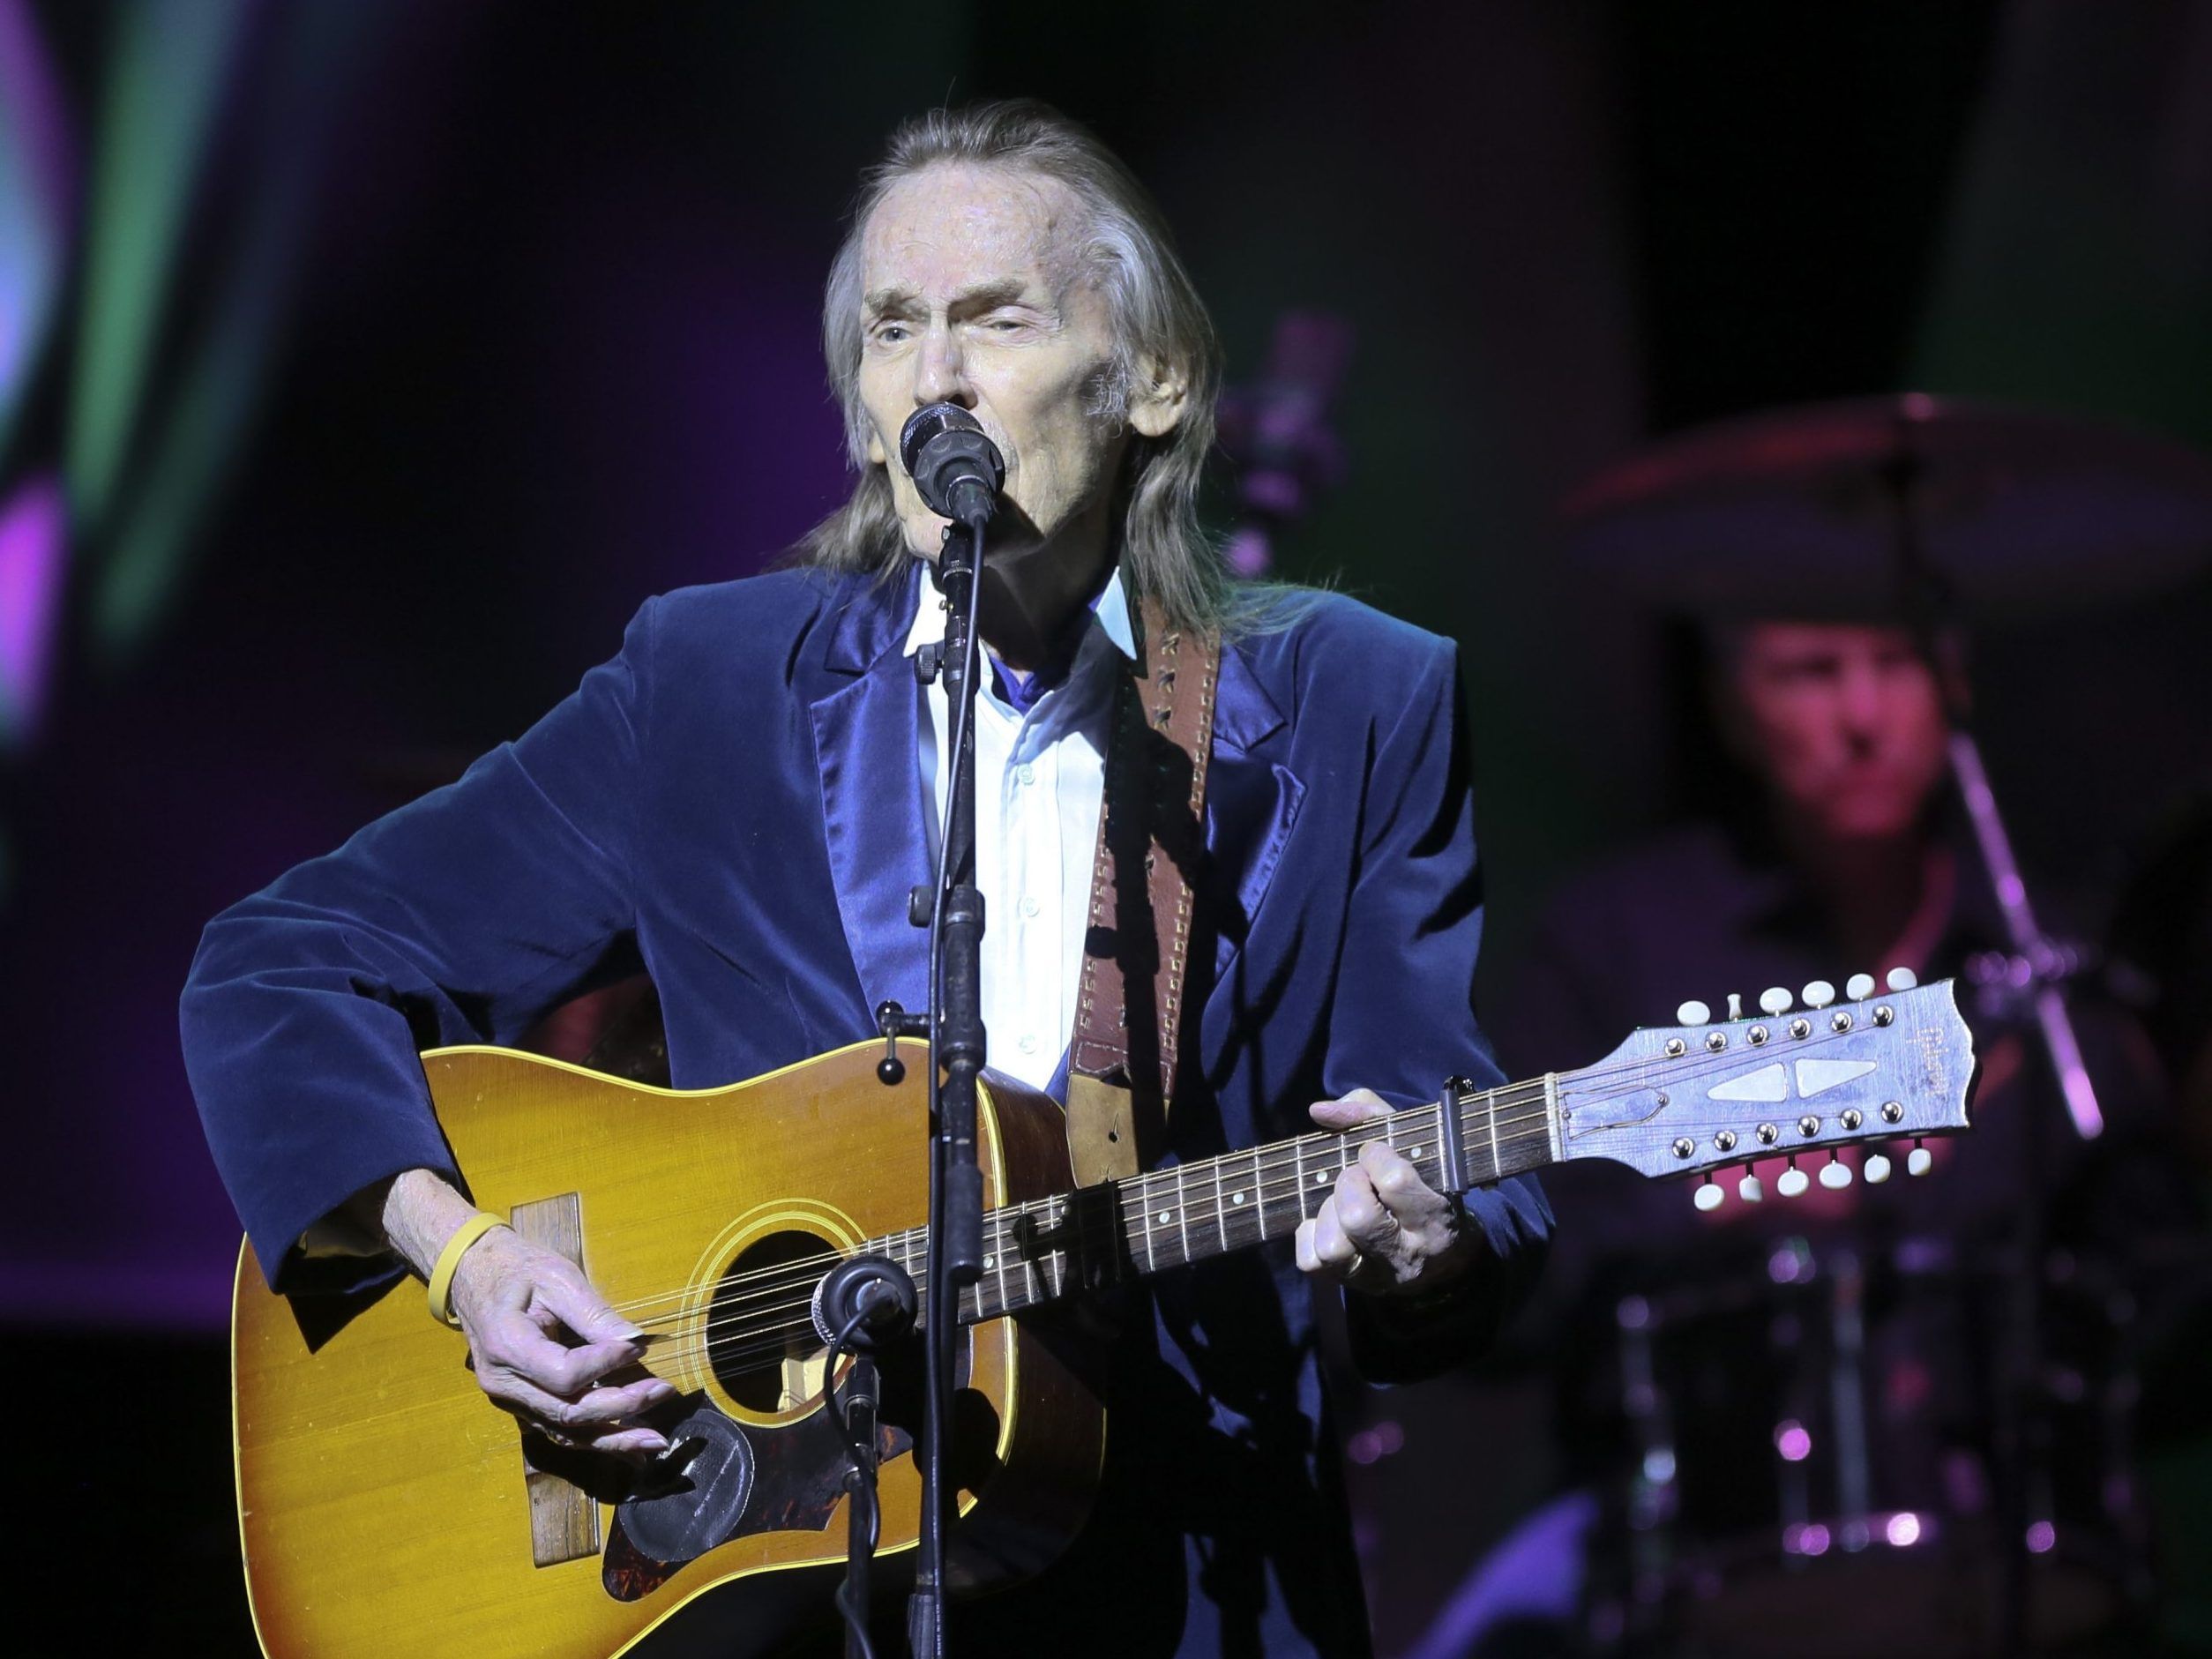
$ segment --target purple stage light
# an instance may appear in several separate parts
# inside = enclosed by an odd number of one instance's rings
[[[1785,1461],[1800,1462],[1809,1457],[1812,1448],[1812,1438],[1808,1431],[1795,1419],[1786,1419],[1776,1426],[1774,1438],[1776,1449]]]
[[[65,563],[66,517],[62,489],[56,478],[45,475],[26,482],[0,510],[0,744],[15,747],[33,735],[42,706]]]

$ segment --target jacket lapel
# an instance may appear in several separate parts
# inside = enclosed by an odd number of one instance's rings
[[[832,684],[811,701],[828,857],[844,934],[868,1007],[893,998],[915,1010],[926,1005],[928,935],[907,922],[907,894],[932,878],[918,751],[920,701],[910,663],[900,651],[919,593],[918,563],[899,602],[897,588],[858,587],[830,631],[823,663]]]
[[[1207,781],[1207,846],[1232,901],[1217,918],[1214,982],[1222,984],[1266,895],[1304,799],[1304,786],[1283,761],[1287,744],[1274,740],[1286,727],[1284,716],[1248,667],[1241,652],[1231,643],[1223,648],[1218,687],[1213,752]]]

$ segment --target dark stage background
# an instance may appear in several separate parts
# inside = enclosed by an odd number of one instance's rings
[[[943,100],[1033,93],[1093,123],[1157,190],[1223,330],[1233,380],[1253,377],[1286,309],[1334,312],[1357,340],[1338,413],[1348,475],[1280,549],[1282,574],[1334,583],[1464,642],[1500,974],[1561,872],[1669,815],[1683,760],[1658,630],[1561,564],[1549,514],[1569,485],[1652,434],[1771,404],[1911,387],[2069,406],[2212,441],[2212,12],[2184,4],[1647,4],[1491,0],[1461,6],[854,4],[833,8],[348,0],[0,0],[0,997],[17,1033],[0,1276],[32,1484],[64,1528],[63,1582],[121,1650],[250,1652],[229,1515],[221,1339],[235,1224],[204,1151],[176,1046],[175,1002],[201,924],[215,911],[528,722],[607,654],[645,595],[755,571],[841,496],[842,456],[817,352],[818,288],[855,174],[896,118]],[[2163,815],[2212,780],[2207,593],[2195,591],[1980,643],[1977,675],[1993,766],[2030,862],[2089,895],[2110,891]],[[1401,1647],[1525,1493],[1510,1398],[1480,1422],[1363,1442],[1380,1644]],[[82,1572],[123,1489],[167,1539],[120,1593]]]

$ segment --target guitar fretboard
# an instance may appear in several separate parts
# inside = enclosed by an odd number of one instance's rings
[[[1431,1187],[1450,1185],[1438,1103],[1400,1110],[1344,1132],[1322,1132],[990,1211],[985,1214],[983,1277],[962,1294],[963,1323],[994,1319],[1127,1276],[1151,1274],[1291,1234],[1317,1214],[1341,1175],[1369,1142],[1384,1142],[1401,1153]],[[1458,1095],[1464,1185],[1486,1184],[1553,1161],[1554,1086],[1548,1080]],[[915,1229],[863,1243],[860,1253],[883,1254],[906,1268],[926,1293],[927,1229]]]

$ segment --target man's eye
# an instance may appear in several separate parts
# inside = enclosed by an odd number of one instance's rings
[[[873,333],[873,338],[878,344],[895,344],[904,340],[908,333],[905,325],[893,323],[878,325]]]

